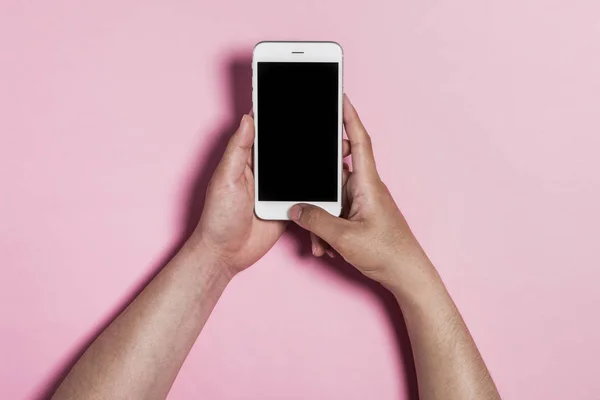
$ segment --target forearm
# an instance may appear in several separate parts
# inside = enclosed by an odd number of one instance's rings
[[[393,287],[392,290],[402,310],[412,347],[417,375],[420,400],[459,400],[471,399],[484,400],[500,399],[499,395],[482,358],[459,312],[435,269],[427,260],[415,266],[415,271],[418,275],[411,279],[414,286],[408,287],[401,283]]]
[[[52,399],[130,399],[134,398],[155,399],[165,398],[182,364],[228,281],[219,264],[209,253],[187,244],[91,345],[69,373]]]

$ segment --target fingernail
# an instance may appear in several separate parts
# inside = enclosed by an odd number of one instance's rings
[[[330,258],[334,258],[335,256],[335,254],[333,250],[332,249],[328,249],[327,248],[326,253]]]
[[[316,255],[317,249],[317,245],[314,243],[312,243],[312,254],[315,255]]]
[[[350,105],[352,105],[352,103],[349,97],[345,92],[344,95],[344,96]]]
[[[245,113],[242,117],[241,121],[240,122],[240,127],[243,126],[247,119],[247,115]]]
[[[289,211],[289,215],[292,220],[297,221],[299,220],[302,212],[302,208],[298,205],[294,205]]]

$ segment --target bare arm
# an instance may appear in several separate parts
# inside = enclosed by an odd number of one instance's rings
[[[55,394],[53,399],[129,399],[133,398],[156,399],[165,398],[182,364],[228,281],[219,264],[208,252],[186,246],[177,255],[91,345],[74,367]]]
[[[239,129],[232,137],[209,186],[202,218],[192,236],[179,252],[120,315],[102,332],[72,369],[54,395],[52,399],[164,399],[171,387],[180,368],[209,315],[227,284],[236,273],[253,264],[271,248],[286,228],[282,223],[261,221],[254,217],[254,188],[251,164],[251,149],[254,138],[254,126],[250,116],[244,116]]]
[[[432,265],[424,260],[423,272],[430,275],[422,285],[416,286],[411,289],[403,288],[401,280],[396,280],[390,289],[397,299],[402,311],[412,346],[418,380],[420,398],[425,400],[438,399],[500,399],[498,392],[481,356],[458,310]]]
[[[355,109],[346,97],[344,104],[344,121],[352,156],[352,172],[344,168],[344,193],[346,200],[344,218],[337,218],[318,208],[308,205],[294,206],[290,213],[293,220],[301,226],[310,231],[315,255],[320,257],[326,252],[331,255],[336,251],[365,275],[381,283],[394,294],[404,315],[415,359],[420,400],[461,400],[466,399],[495,400],[500,398],[492,379],[462,318],[439,276],[412,233],[405,220],[378,174],[369,135],[362,124]]]

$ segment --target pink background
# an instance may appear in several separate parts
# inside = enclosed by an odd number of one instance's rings
[[[600,7],[596,0],[426,1],[304,1],[258,0],[242,2],[214,1],[67,0],[41,1],[2,0],[0,8],[0,399],[42,399],[78,352],[176,248],[197,211],[196,204],[225,136],[250,106],[248,68],[253,43],[266,39],[336,40],[345,49],[345,86],[373,136],[379,169],[415,231],[439,269],[462,312],[505,399],[599,399],[598,358],[600,354],[598,226],[600,222]],[[341,271],[305,254],[295,235],[288,235],[259,263],[235,279],[225,292],[184,366],[170,394],[170,399],[407,399],[414,385],[404,330],[388,298],[343,267]]]

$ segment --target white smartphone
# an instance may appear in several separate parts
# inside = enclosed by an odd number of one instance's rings
[[[259,218],[267,220],[287,220],[290,208],[297,203],[313,204],[336,216],[341,214],[342,146],[342,118],[343,86],[342,82],[343,52],[341,46],[334,42],[260,42],[255,46],[253,54],[253,106],[256,132],[254,146],[255,212]]]

